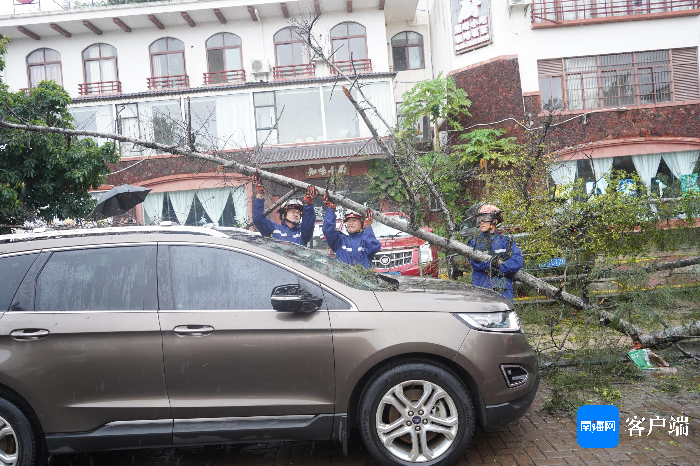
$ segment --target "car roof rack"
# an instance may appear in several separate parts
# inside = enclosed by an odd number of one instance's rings
[[[104,227],[98,228],[64,229],[57,229],[39,228],[35,229],[31,232],[5,235],[0,235],[0,244],[14,242],[66,237],[87,236],[115,235],[161,233],[182,234],[195,234],[229,238],[231,236],[212,227],[190,226],[178,226],[174,225],[170,222],[162,222],[161,225],[155,226]],[[237,233],[247,233],[252,235],[253,232],[237,228]]]

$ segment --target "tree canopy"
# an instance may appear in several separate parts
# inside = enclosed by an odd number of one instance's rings
[[[112,142],[99,147],[91,138],[79,139],[56,134],[41,134],[0,127],[0,225],[21,225],[26,221],[40,218],[49,221],[54,218],[84,218],[95,205],[88,191],[105,183],[105,176],[111,171],[107,163],[115,163],[120,159]],[[0,118],[8,122],[52,126],[72,129],[74,120],[67,108],[72,99],[63,88],[52,81],[43,81],[30,92],[10,92],[7,86],[0,80]],[[6,52],[7,37],[0,38],[0,71],[6,66],[1,56]]]

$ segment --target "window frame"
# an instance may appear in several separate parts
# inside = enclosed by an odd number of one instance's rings
[[[224,68],[223,72],[234,71],[240,71],[244,70],[244,65],[242,51],[242,40],[239,35],[228,32],[220,32],[214,34],[205,40],[205,51],[206,55],[207,63],[207,72],[210,73],[216,72],[211,70],[209,60],[209,50],[216,50],[239,49],[240,60],[241,68],[237,69],[229,68],[226,62],[226,52],[223,53],[223,58]],[[229,34],[236,37],[240,41],[241,45],[227,46],[225,44],[225,34]],[[206,43],[217,35],[221,35],[222,41],[223,46],[219,47],[208,47]]]
[[[584,112],[599,109],[612,109],[624,107],[635,107],[665,104],[677,102],[674,86],[673,59],[673,48],[664,49],[647,50],[607,54],[566,57],[561,57],[561,74],[538,74],[538,84],[540,96],[540,112],[556,110],[571,112]],[[542,92],[542,79],[549,79],[551,84],[553,78],[560,78],[562,87],[562,109],[544,109],[545,101]],[[596,70],[567,72],[566,59],[596,58]],[[585,81],[584,74],[592,74],[596,73],[597,94],[596,101],[599,106],[587,106],[586,91],[593,89],[585,87]],[[570,109],[569,80],[580,79],[581,108]],[[666,52],[668,57],[664,65],[659,61],[640,63],[638,56],[643,53]],[[614,65],[602,64],[602,58],[608,56],[623,55],[632,54],[632,60],[630,65],[622,64]],[[632,82],[632,95],[621,95],[620,89],[631,84],[620,85],[617,77],[624,76],[624,70],[631,70]],[[617,95],[605,96],[605,88],[606,73],[614,72],[616,85],[609,88],[617,88]],[[650,70],[651,82],[643,84],[640,80],[640,70]],[[667,92],[656,91],[656,86],[660,83],[668,83]],[[658,73],[667,73],[668,81],[656,81],[655,78]],[[652,94],[642,94],[642,86],[651,86]],[[629,97],[633,98],[633,104],[623,104],[622,100]],[[643,96],[653,96],[653,102],[643,102]],[[669,101],[659,100],[661,94],[669,95]],[[617,100],[617,105],[606,105],[606,101]],[[665,71],[656,71],[661,67],[666,67]]]
[[[267,145],[273,145],[278,144],[279,138],[279,128],[276,128],[277,122],[277,96],[275,90],[263,91],[258,93],[252,92],[253,108],[253,116],[255,124],[256,147],[261,144],[258,140],[258,131],[267,131],[269,135],[273,129],[276,134],[276,138],[275,136],[272,143],[266,142]],[[264,127],[258,128],[257,108],[273,108],[275,117],[275,123],[270,127]],[[255,100],[255,94],[271,93],[273,97],[272,101],[273,103],[269,105],[256,105]]]
[[[57,50],[47,47],[41,47],[30,52],[26,55],[25,59],[27,76],[28,80],[28,86],[30,89],[35,87],[32,84],[30,68],[40,66],[44,67],[44,75],[46,78],[46,65],[58,64],[59,68],[61,83],[56,83],[63,87],[62,60],[61,54]],[[43,59],[42,63],[29,63],[28,59],[32,55],[38,51],[42,51]],[[46,62],[46,50],[50,50],[54,52],[59,55],[59,61]]]
[[[188,76],[186,66],[185,48],[185,44],[182,40],[169,36],[165,36],[167,37],[162,37],[155,40],[149,44],[149,62],[150,66],[151,78],[160,78],[176,76]],[[178,53],[182,55],[183,65],[183,75],[171,75],[169,68],[169,63],[166,58],[166,63],[168,67],[168,74],[161,76],[155,76],[153,73],[153,57],[161,55],[178,54]],[[166,47],[166,52],[152,52],[151,48],[157,41],[165,39]],[[173,51],[169,51],[169,44],[168,39],[172,39],[181,42],[183,46],[183,50]]]
[[[83,70],[83,84],[94,84],[98,83],[111,82],[103,80],[101,65],[100,68],[100,81],[90,82],[87,81],[87,71],[86,62],[89,61],[115,60],[115,66],[116,78],[113,82],[120,82],[119,76],[118,55],[116,47],[110,45],[112,44],[100,43],[96,43],[90,45],[81,51],[82,64]],[[99,54],[99,58],[85,58],[84,54],[87,50],[94,46],[98,46]],[[102,57],[102,45],[107,45],[115,49],[115,55],[110,57]]]
[[[329,38],[331,45],[331,50],[333,55],[332,59],[333,63],[352,62],[358,60],[364,60],[369,59],[369,52],[367,42],[367,38],[366,27],[360,23],[355,21],[344,21],[333,26],[330,31]],[[365,51],[365,56],[362,58],[353,59],[350,49],[350,40],[355,38],[360,38],[364,39]],[[336,60],[335,57],[334,40],[344,40],[348,50],[348,60]],[[356,24],[362,27],[364,32],[362,35],[350,35],[349,30],[349,26],[351,23]],[[340,26],[345,26],[346,32],[344,36],[337,37],[333,37],[333,30]]]
[[[394,71],[412,71],[425,69],[425,40],[423,35],[415,31],[406,30],[408,31],[402,31],[396,34],[391,38],[390,43],[392,51],[392,63]],[[421,53],[421,68],[410,68],[410,63],[409,48],[411,47],[420,47]],[[400,48],[404,49],[404,53],[405,55],[407,68],[403,70],[397,70],[393,59],[394,57],[394,49],[398,49]],[[417,34],[421,39],[421,43],[418,45],[413,45],[408,43],[408,33]],[[393,40],[402,34],[405,34],[406,45],[394,45]]]
[[[292,26],[288,26],[280,29],[273,34],[273,42],[275,57],[275,67],[284,66],[301,66],[308,65],[312,63],[310,52],[306,43],[300,38],[296,32],[299,29]],[[278,45],[287,45],[287,44],[291,45],[292,57],[292,65],[280,65],[278,57]],[[308,60],[307,62],[295,63],[294,56],[294,43],[299,43],[303,44]],[[275,38],[275,36],[286,29],[290,30],[290,40],[278,42]],[[296,36],[298,39],[294,40]]]

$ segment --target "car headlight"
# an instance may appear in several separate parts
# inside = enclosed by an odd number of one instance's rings
[[[425,243],[419,247],[419,262],[421,263],[425,263],[432,262],[433,260],[432,251],[430,243]]]
[[[497,332],[515,332],[520,331],[520,321],[515,311],[502,311],[500,312],[470,313],[455,313],[454,315],[470,327],[477,330]]]

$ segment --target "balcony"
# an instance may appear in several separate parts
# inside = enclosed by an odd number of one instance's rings
[[[280,66],[273,67],[273,78],[276,80],[283,80],[303,78],[315,77],[315,63],[310,63],[308,64]]]
[[[357,59],[359,60],[342,61],[334,62],[334,64],[339,70],[348,75],[355,75],[372,72],[372,66],[371,59]],[[331,74],[335,75],[339,74],[337,70],[332,67],[331,70]]]
[[[109,81],[103,82],[87,83],[79,84],[79,96],[101,95],[116,94],[121,94],[122,90],[121,83],[120,81]]]
[[[641,19],[650,19],[669,16],[700,15],[700,0],[599,0],[592,2],[581,0],[533,0],[532,22],[534,28],[553,26],[566,22],[594,23],[620,20]]]
[[[246,79],[245,72],[244,70],[229,70],[227,71],[210,72],[204,73],[204,84],[207,85],[230,84],[238,84],[245,83]]]
[[[173,76],[169,76],[155,77],[147,78],[148,88],[150,90],[175,89],[184,88],[189,88],[189,77],[186,75],[175,75]]]

